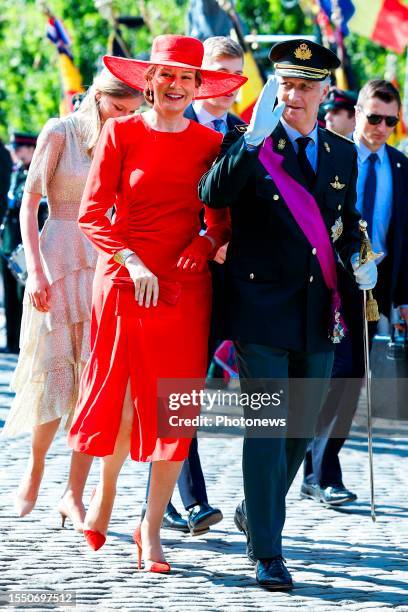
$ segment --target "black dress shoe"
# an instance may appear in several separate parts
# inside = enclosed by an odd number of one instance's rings
[[[162,527],[168,529],[184,533],[189,533],[189,529],[187,521],[180,514],[170,501],[166,509],[164,516],[163,515]],[[146,512],[146,504],[143,504],[141,514],[141,521],[143,520]]]
[[[291,576],[284,563],[284,561],[281,555],[268,559],[261,559],[257,561],[256,568],[256,579],[259,585],[269,590],[281,590],[285,591],[293,589],[293,582]]]
[[[321,490],[321,496],[322,502],[327,504],[330,506],[338,506],[348,502],[352,502],[357,499],[357,495],[348,490],[343,486],[329,486]]]
[[[189,533],[189,528],[186,518],[185,520],[172,504],[170,501],[163,517],[162,526],[163,528],[185,533]]]
[[[317,484],[310,484],[303,482],[301,486],[300,497],[304,499],[312,499],[320,503],[321,501],[321,487]]]
[[[234,522],[238,530],[244,533],[247,541],[246,546],[246,553],[249,560],[252,564],[256,564],[256,559],[253,552],[252,544],[250,538],[246,515],[245,500],[241,500],[243,501],[237,506],[234,517]]]
[[[219,522],[223,519],[223,514],[219,509],[211,507],[209,504],[204,502],[205,503],[198,504],[189,509],[188,525],[191,535],[201,535],[208,532],[210,527],[211,526]]]
[[[19,354],[19,347],[17,346],[6,346],[2,348],[0,348],[0,353],[9,354]]]
[[[312,499],[320,503],[323,503],[329,506],[338,506],[348,502],[352,502],[357,499],[357,495],[348,490],[343,486],[331,486],[323,488],[316,484],[312,484],[302,483],[300,496],[303,498],[307,498]]]

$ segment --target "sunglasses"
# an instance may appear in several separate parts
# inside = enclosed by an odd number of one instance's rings
[[[399,118],[400,117],[375,114],[367,114],[363,111],[366,117],[369,124],[372,125],[379,125],[384,120],[386,124],[387,127],[394,127],[399,123]]]

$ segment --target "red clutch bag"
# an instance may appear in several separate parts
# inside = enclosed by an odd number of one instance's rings
[[[169,305],[175,305],[180,298],[181,290],[181,284],[177,282],[172,281],[160,280],[159,278],[159,300]],[[112,280],[113,286],[118,288],[132,290],[134,291],[134,284],[133,280],[129,277],[117,277]]]

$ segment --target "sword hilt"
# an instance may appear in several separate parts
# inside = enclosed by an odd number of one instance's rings
[[[382,256],[383,254],[382,252],[378,253],[375,253],[372,248],[371,242],[367,232],[367,222],[362,219],[359,222],[359,229],[363,236],[362,242],[360,247],[359,258],[359,266],[363,265],[369,261],[374,261]]]
[[[383,255],[383,253],[375,253],[372,249],[371,243],[367,231],[367,222],[362,219],[359,222],[359,227],[360,231],[363,235],[362,243],[361,243],[359,255],[359,267],[370,261],[374,261]],[[369,290],[366,305],[365,313],[367,321],[374,322],[378,321],[380,318],[378,306],[377,302],[373,296],[372,290]]]

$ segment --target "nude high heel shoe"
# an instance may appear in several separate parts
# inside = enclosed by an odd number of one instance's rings
[[[67,518],[72,522],[73,527],[75,531],[79,533],[83,533],[83,522],[74,520],[64,502],[63,496],[59,501],[57,508],[58,511],[61,516],[61,528],[65,528],[65,522]]]
[[[154,573],[166,573],[170,572],[170,565],[166,562],[149,560],[145,560],[144,565],[144,570]],[[141,528],[141,523],[136,528],[133,535],[133,539],[137,547],[138,551],[138,569],[140,570],[142,566],[142,551]]]
[[[13,498],[14,507],[17,514],[20,518],[25,516],[29,514],[34,508],[36,504],[38,497],[39,487],[40,489],[43,474],[42,470],[40,481],[35,498],[30,500],[25,498],[18,492],[25,488],[23,485],[26,478],[26,474],[24,475],[16,492]]]
[[[14,497],[14,507],[17,514],[19,518],[26,516],[32,511],[35,506],[37,500],[27,500],[21,497],[16,493]]]

